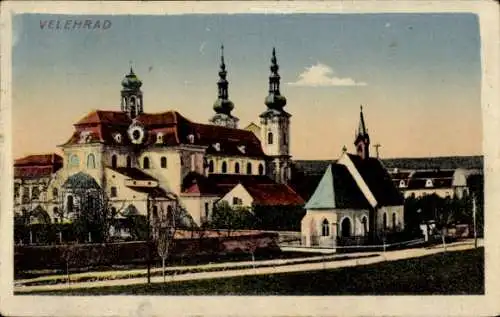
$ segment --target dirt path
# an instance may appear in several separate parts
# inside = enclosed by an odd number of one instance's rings
[[[167,277],[166,282],[172,282],[202,279],[232,277],[250,275],[259,275],[320,270],[371,264],[386,261],[391,261],[419,257],[444,252],[442,246],[438,246],[431,248],[426,248],[399,250],[386,252],[377,256],[342,260],[335,260],[332,256],[324,262],[316,263],[291,264],[271,267],[262,267],[239,269],[235,269],[223,271],[188,273],[180,275]],[[89,282],[80,282],[69,284],[26,286],[15,287],[14,292],[25,292],[40,291],[101,287],[125,285],[144,284],[147,278],[142,277],[140,278],[120,279],[103,281]],[[472,240],[468,240],[447,245],[447,251],[454,251],[465,250],[474,248],[474,244]],[[151,277],[151,283],[163,283],[163,278],[160,276]],[[483,241],[479,240],[479,246],[483,246]],[[236,266],[242,264],[232,263]]]

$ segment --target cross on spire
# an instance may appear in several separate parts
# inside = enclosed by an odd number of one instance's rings
[[[374,145],[374,146],[376,150],[376,157],[379,158],[379,149],[381,146],[382,145],[378,143]]]

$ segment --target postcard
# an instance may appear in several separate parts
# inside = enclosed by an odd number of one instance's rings
[[[497,196],[499,174],[498,8],[491,2],[332,2],[202,2],[2,2],[1,202],[2,277],[1,313],[7,316],[323,316],[494,315],[500,312],[498,279]]]

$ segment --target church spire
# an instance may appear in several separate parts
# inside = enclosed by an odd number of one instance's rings
[[[279,66],[277,62],[276,51],[274,47],[273,47],[271,60],[271,64],[270,69],[271,73],[269,77],[269,93],[266,98],[265,103],[269,109],[273,109],[276,110],[281,111],[286,104],[286,98],[280,94],[280,80],[281,78],[278,72]]]
[[[228,86],[227,73],[226,66],[224,58],[224,47],[225,46],[221,45],[221,54],[219,75],[219,79],[217,83],[218,91],[218,95],[217,99],[214,103],[213,108],[216,114],[210,120],[211,123],[232,128],[237,128],[238,119],[231,115],[231,112],[234,108],[234,104],[229,100],[228,93]]]
[[[357,154],[362,158],[364,159],[369,158],[369,152],[370,140],[367,128],[366,127],[363,112],[363,108],[361,104],[360,109],[360,119],[357,134],[355,137],[355,140],[354,144],[356,147]]]
[[[367,134],[367,130],[365,124],[363,113],[363,107],[361,104],[360,109],[360,118],[358,130],[358,135],[365,135]]]

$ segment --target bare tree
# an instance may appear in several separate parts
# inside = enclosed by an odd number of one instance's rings
[[[153,219],[153,237],[156,243],[158,255],[162,258],[162,275],[165,283],[165,264],[168,257],[169,256],[174,245],[175,234],[177,229],[176,222],[175,220],[178,207],[176,207],[165,210],[161,209],[159,214]]]

